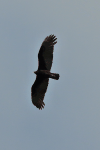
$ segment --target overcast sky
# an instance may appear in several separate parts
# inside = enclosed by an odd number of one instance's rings
[[[1,0],[0,3],[0,150],[73,150],[100,150],[100,0],[36,0]],[[50,79],[48,88],[44,100],[45,106],[43,110],[38,109],[31,103],[31,87],[37,76],[32,72],[37,70],[38,66],[38,58],[37,56],[41,45],[46,36],[51,34],[57,35],[57,43],[54,48],[54,57],[51,72],[60,74],[59,80]]]

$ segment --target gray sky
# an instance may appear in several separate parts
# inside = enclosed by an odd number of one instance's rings
[[[0,73],[0,150],[67,150],[100,150],[100,0],[61,0],[63,1],[55,0],[36,0],[38,1],[30,0],[1,0],[0,3]],[[35,80],[36,76],[33,72],[37,70],[38,64],[38,59],[37,57],[39,49],[45,37],[51,34],[57,35],[57,43],[54,48],[54,58],[51,72],[59,73],[61,78],[57,81],[52,79],[49,80],[49,85],[44,99],[45,105],[44,109],[42,111],[33,106],[31,100],[31,87]]]

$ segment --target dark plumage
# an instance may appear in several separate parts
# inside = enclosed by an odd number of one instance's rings
[[[53,59],[53,55],[54,45],[58,42],[55,40],[57,40],[56,36],[52,35],[48,36],[47,36],[43,42],[40,48],[38,55],[38,70],[34,72],[36,75],[36,79],[34,83],[31,88],[31,96],[32,102],[36,107],[40,109],[44,108],[44,104],[45,105],[43,101],[47,88],[49,82],[49,78],[55,79],[58,80],[59,78],[59,74],[53,73],[50,72],[50,71],[52,64]]]

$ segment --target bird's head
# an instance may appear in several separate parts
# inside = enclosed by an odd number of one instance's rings
[[[36,74],[37,74],[37,71],[33,72]]]

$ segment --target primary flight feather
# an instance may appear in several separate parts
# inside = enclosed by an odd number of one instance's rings
[[[59,78],[59,74],[53,73],[50,72],[51,66],[52,66],[53,56],[54,45],[57,43],[57,39],[56,36],[52,35],[48,36],[44,39],[44,40],[40,48],[38,55],[38,70],[34,72],[36,75],[36,79],[34,83],[31,88],[31,96],[32,102],[36,107],[40,109],[44,108],[44,104],[45,105],[43,101],[47,88],[49,82],[49,78],[55,79],[58,80]]]

